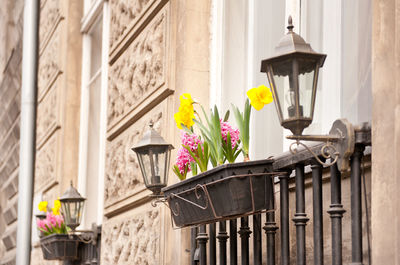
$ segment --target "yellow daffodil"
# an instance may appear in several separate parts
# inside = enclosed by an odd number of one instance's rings
[[[265,105],[270,103],[273,101],[273,97],[271,92],[269,88],[264,85],[259,86],[251,89],[247,91],[247,95],[250,100],[250,104],[257,110],[261,110],[264,106]]]
[[[38,207],[39,211],[46,212],[47,212],[47,208],[48,202],[46,201],[41,201],[38,205]]]
[[[57,199],[58,200],[54,200],[54,207],[52,209],[54,215],[59,215],[60,213],[61,204],[59,200]]]
[[[179,129],[182,129],[182,124],[189,128],[190,128],[194,125],[194,121],[193,121],[195,117],[194,114],[194,110],[193,105],[194,101],[192,99],[191,95],[188,93],[184,93],[184,94],[180,96],[180,105],[179,110],[178,112],[174,114],[174,118]]]

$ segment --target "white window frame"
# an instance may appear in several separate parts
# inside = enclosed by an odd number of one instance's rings
[[[103,217],[104,197],[104,186],[105,164],[107,122],[107,95],[109,39],[109,20],[110,14],[108,1],[102,0],[90,1],[92,0],[84,0],[84,16],[81,22],[81,33],[83,34],[82,55],[81,100],[80,125],[79,154],[78,183],[78,187],[84,197],[86,196],[87,186],[87,177],[88,137],[89,130],[88,126],[89,122],[89,84],[101,73],[101,97],[100,107],[99,158],[98,184],[97,213],[96,220],[97,224],[102,224]],[[101,69],[90,78],[91,50],[91,41],[90,32],[94,24],[102,14],[102,62]],[[92,225],[85,222],[85,212],[82,219],[82,227],[87,228]]]

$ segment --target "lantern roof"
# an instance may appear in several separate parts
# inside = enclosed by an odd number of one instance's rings
[[[304,55],[310,58],[314,58],[320,61],[320,67],[322,67],[324,63],[326,56],[325,54],[318,53],[313,50],[310,44],[305,41],[302,37],[293,31],[292,17],[289,15],[288,21],[288,25],[287,27],[288,31],[286,35],[281,38],[277,46],[276,46],[274,55],[270,58],[262,61],[261,72],[266,72],[266,66],[270,63],[281,59],[285,59],[285,57],[295,55],[295,54],[300,55]]]
[[[72,182],[71,180],[70,186],[67,190],[60,198],[60,202],[73,201],[81,201],[86,200],[85,198],[81,196],[79,192],[72,186]]]
[[[172,144],[168,144],[158,132],[154,130],[153,125],[151,122],[149,125],[150,129],[144,133],[144,134],[141,140],[133,147],[132,146],[132,150],[136,152],[137,151],[144,147],[151,146],[169,146],[172,150],[173,148]]]

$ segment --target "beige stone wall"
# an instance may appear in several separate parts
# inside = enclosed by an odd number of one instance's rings
[[[42,195],[44,200],[48,200],[50,203],[64,192],[68,186],[70,180],[77,184],[78,160],[79,125],[80,88],[81,72],[81,43],[80,22],[82,15],[83,3],[79,0],[64,1],[60,0],[40,0],[39,42],[37,123],[36,140],[36,157],[35,172],[34,193],[38,198]],[[38,242],[34,242],[32,253],[31,264],[54,264],[54,261],[44,262]]]
[[[209,50],[210,36],[209,32],[210,6],[209,1],[177,1],[173,0],[121,1],[111,0],[109,72],[108,95],[107,135],[104,212],[105,216],[102,228],[102,247],[101,264],[187,264],[189,256],[184,250],[189,246],[187,230],[173,230],[170,221],[170,213],[164,206],[152,207],[148,198],[149,192],[145,189],[136,156],[130,149],[133,145],[137,143],[147,129],[150,121],[154,123],[155,129],[168,141],[178,147],[179,133],[173,120],[173,113],[177,111],[179,104],[179,95],[187,91],[207,106],[209,94]],[[176,182],[177,178],[170,174],[170,182]]]
[[[372,264],[400,264],[400,181],[400,98],[400,0],[389,0],[385,1],[373,0],[373,15],[372,54],[373,66],[372,70],[373,92],[372,142],[373,146],[372,171]]]
[[[8,0],[0,2],[0,264],[10,264],[15,263],[16,231],[17,223],[18,191],[19,144],[19,129],[21,73],[22,47],[23,9],[23,0],[18,0],[14,1]]]

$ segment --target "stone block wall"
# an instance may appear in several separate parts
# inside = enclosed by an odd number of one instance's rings
[[[21,69],[22,51],[23,6],[23,0],[12,1],[9,0],[0,2],[0,110],[0,264],[15,264],[16,230],[17,225],[18,191],[19,144],[20,112]]]

